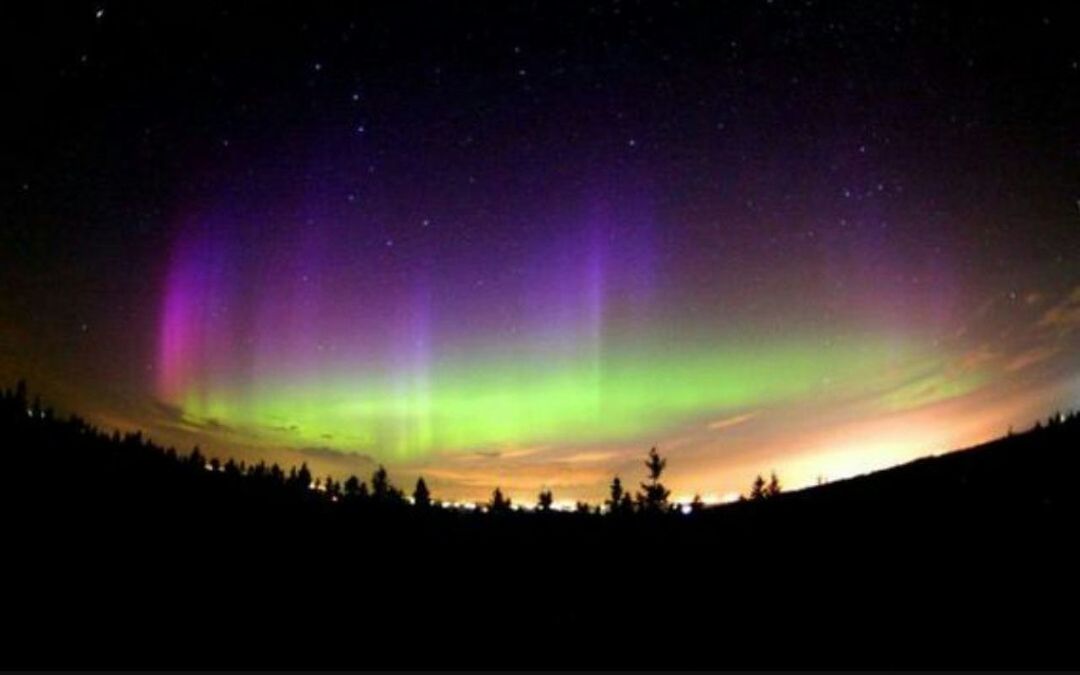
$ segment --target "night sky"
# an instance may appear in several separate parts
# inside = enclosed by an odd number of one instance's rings
[[[474,500],[498,485],[521,501],[551,487],[557,500],[600,499],[615,473],[634,485],[652,444],[668,457],[674,498],[727,499],[772,469],[789,488],[830,480],[986,440],[1080,402],[1080,11],[1074,3],[911,3],[751,2],[612,2],[120,3],[17,3],[0,20],[4,97],[0,158],[0,374],[7,385],[22,376],[63,412],[78,411],[106,428],[145,429],[155,440],[251,461],[307,462],[319,474],[367,474],[379,462],[404,486],[422,472],[438,497]]]

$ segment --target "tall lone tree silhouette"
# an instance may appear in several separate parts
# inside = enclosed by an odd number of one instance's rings
[[[431,506],[431,497],[430,492],[423,478],[419,476],[413,494],[413,502],[416,507],[423,508],[427,508]]]
[[[662,512],[667,510],[670,491],[660,482],[660,478],[666,466],[666,459],[662,459],[655,446],[650,449],[645,465],[648,470],[648,481],[641,484],[643,491],[640,498],[643,510],[651,512]]]

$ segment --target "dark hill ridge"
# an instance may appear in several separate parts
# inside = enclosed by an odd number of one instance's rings
[[[226,466],[207,472],[204,458],[178,456],[135,435],[109,437],[77,419],[57,420],[21,393],[8,392],[0,406],[0,437],[7,439],[3,501],[8,614],[14,618],[2,665],[119,666],[611,666],[1075,666],[1076,542],[1080,417],[1073,415],[982,446],[779,496],[683,514],[473,513],[409,507],[385,484],[363,497],[343,486],[336,502],[282,469]]]
[[[1039,423],[1031,430],[1001,438],[973,447],[919,459],[897,466],[784,494],[781,501],[802,509],[847,507],[856,508],[883,508],[902,503],[905,508],[924,505],[966,513],[987,515],[1001,509],[1020,509],[1029,514],[1076,508],[1077,492],[1075,484],[1080,468],[1080,418],[1075,415],[1055,414],[1045,424]]]

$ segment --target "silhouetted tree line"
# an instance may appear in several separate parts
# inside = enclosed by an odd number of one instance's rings
[[[153,458],[155,466],[183,473],[218,476],[229,485],[244,485],[254,492],[279,492],[309,501],[314,500],[333,505],[340,504],[345,511],[368,510],[386,512],[423,512],[444,507],[432,494],[423,477],[418,478],[409,500],[404,490],[393,485],[385,467],[378,465],[367,482],[354,474],[342,481],[331,476],[315,477],[306,463],[285,469],[276,463],[247,463],[243,460],[208,458],[197,445],[186,456],[173,448],[155,444],[138,431],[122,434],[117,431],[106,433],[75,414],[59,421],[52,408],[43,406],[40,396],[30,398],[25,380],[0,393],[0,409],[5,427],[10,431],[32,427],[54,430],[69,443],[93,447],[108,454],[125,453],[132,457]],[[686,510],[693,515],[708,508],[699,494],[685,508],[671,501],[670,491],[661,480],[668,462],[654,447],[649,450],[645,461],[646,477],[635,493],[627,490],[618,475],[610,483],[608,498],[598,507],[579,500],[572,512],[583,516],[606,513],[615,518],[657,516]],[[739,502],[758,502],[775,499],[782,494],[782,486],[776,473],[772,472],[768,479],[758,474]],[[512,499],[497,486],[486,503],[478,505],[478,511],[498,515],[516,512]],[[1030,433],[1052,430],[1078,421],[1080,414],[1056,412],[1044,422],[1037,422]],[[548,513],[555,510],[554,493],[546,488],[539,493],[533,512]],[[1017,438],[1010,427],[1007,439]],[[93,461],[93,454],[82,458]]]
[[[410,505],[419,511],[442,507],[442,503],[434,499],[423,477],[418,478],[409,501],[403,490],[393,485],[385,467],[378,465],[367,482],[354,474],[342,481],[331,476],[315,477],[306,463],[285,469],[276,463],[238,461],[231,458],[223,462],[215,457],[207,457],[197,444],[186,456],[174,448],[157,445],[143,436],[141,431],[120,434],[117,430],[108,435],[74,414],[64,422],[56,421],[53,409],[44,407],[39,397],[29,400],[26,381],[19,381],[14,389],[5,390],[1,396],[5,420],[9,423],[44,425],[60,424],[84,440],[90,439],[130,451],[134,449],[154,455],[184,471],[204,471],[222,476],[231,483],[243,480],[265,488],[308,494],[313,498],[341,504],[350,509],[362,506],[385,510],[404,509]],[[619,477],[614,478],[610,487],[610,497],[603,503],[606,509],[583,502],[577,502],[574,512],[581,514],[596,514],[604,512],[620,517],[632,514],[659,515],[678,511],[680,505],[670,502],[670,490],[660,481],[668,463],[654,446],[649,450],[645,463],[646,479],[635,494],[625,491]],[[496,486],[489,501],[481,505],[480,512],[503,514],[515,511],[512,499]],[[759,476],[751,491],[750,499],[779,495],[780,489],[775,472],[767,486]],[[554,493],[544,488],[537,497],[535,511],[546,513],[555,510]],[[695,513],[706,507],[698,494],[689,508]]]
[[[99,663],[153,663],[153,652],[202,655],[206,662],[259,666],[306,665],[316,644],[353,656],[358,635],[373,635],[374,652],[404,658],[386,646],[392,634],[408,635],[411,658],[459,649],[460,663],[470,664],[480,635],[496,661],[544,654],[571,639],[594,650],[593,665],[604,668],[642,616],[652,632],[671,629],[671,644],[687,650],[686,631],[697,631],[700,654],[739,652],[749,667],[781,641],[809,653],[842,632],[854,663],[879,650],[935,652],[929,640],[880,641],[940,618],[932,634],[970,638],[953,652],[967,654],[1002,645],[1026,656],[1044,644],[1016,639],[1017,629],[1041,639],[1058,625],[1063,634],[1054,654],[1075,654],[1072,624],[1057,620],[1047,606],[1075,607],[1062,593],[1076,587],[1071,537],[1080,518],[1080,415],[1056,414],[1031,429],[973,448],[803,490],[784,490],[775,473],[756,476],[743,499],[713,509],[699,495],[688,505],[675,505],[665,480],[668,464],[655,447],[646,454],[641,479],[615,476],[603,506],[579,502],[566,513],[547,486],[536,497],[536,509],[526,513],[500,488],[478,509],[441,508],[424,477],[417,479],[408,499],[381,466],[365,477],[315,476],[308,465],[293,467],[209,457],[198,447],[185,454],[152,442],[141,433],[104,432],[77,416],[59,417],[21,384],[0,394],[0,512],[4,513],[5,605],[22,635],[5,645],[40,659],[52,654],[99,653]],[[566,627],[582,603],[617,609],[615,614]],[[840,607],[845,624],[821,613],[821,606]],[[543,640],[523,650],[515,639],[536,634]],[[33,626],[49,626],[28,643]],[[536,619],[523,629],[521,615]]]

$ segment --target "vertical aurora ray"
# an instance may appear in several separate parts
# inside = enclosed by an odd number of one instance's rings
[[[414,180],[380,180],[352,157],[324,147],[297,185],[287,171],[244,189],[222,189],[226,197],[179,221],[160,299],[157,394],[196,425],[212,422],[238,432],[233,438],[286,448],[327,448],[405,464],[474,451],[607,444],[644,447],[664,437],[691,437],[720,418],[811,401],[840,406],[856,400],[865,415],[889,414],[965,395],[989,381],[993,373],[957,368],[955,353],[971,348],[954,339],[957,307],[968,300],[947,239],[905,240],[888,221],[894,212],[866,201],[831,212],[840,227],[822,227],[810,212],[708,219],[655,200],[652,177],[622,169],[527,181],[505,194],[472,195],[467,206],[442,193],[436,210],[412,204]],[[787,230],[817,232],[800,247],[779,244]],[[832,189],[810,174],[799,188],[816,196]],[[344,194],[333,188],[358,176],[364,180]],[[825,199],[805,205],[827,212]]]
[[[351,268],[346,240],[334,227],[288,229],[256,240],[224,221],[188,230],[175,249],[162,302],[159,395],[195,419],[209,419],[288,443],[327,445],[390,460],[417,458],[437,453],[570,441],[589,442],[638,439],[680,423],[805,394],[826,381],[844,384],[911,355],[870,334],[838,340],[824,334],[782,338],[726,333],[707,322],[667,323],[659,306],[647,236],[620,228],[612,214],[596,209],[561,238],[530,250],[517,280],[485,297],[484,312],[475,312],[472,265],[408,268],[367,248],[361,257],[372,269]]]

